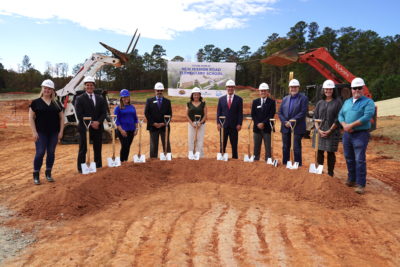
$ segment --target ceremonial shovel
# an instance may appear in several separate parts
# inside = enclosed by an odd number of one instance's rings
[[[267,164],[274,165],[272,166],[277,167],[278,163],[278,161],[277,159],[273,159],[273,148],[274,132],[274,125],[275,119],[270,119],[269,121],[271,128],[271,158],[268,158],[267,160]]]
[[[145,155],[143,154],[141,154],[141,145],[142,129],[142,124],[144,119],[140,119],[142,120],[139,120],[139,150],[137,155],[134,155],[133,160],[136,163],[144,163],[146,162]]]
[[[316,133],[315,140],[315,163],[310,164],[309,171],[310,173],[321,174],[322,174],[323,169],[323,165],[318,165],[317,160],[318,153],[319,139],[319,133],[320,123],[323,121],[319,119],[315,119],[316,124],[315,135]]]
[[[290,120],[291,136],[291,140],[290,157],[290,161],[287,161],[287,163],[286,168],[291,169],[298,169],[299,165],[299,163],[298,162],[294,162],[294,130],[296,126],[296,120]],[[293,127],[292,124],[292,123],[294,123]]]
[[[225,116],[219,116],[219,118],[218,119],[221,125],[220,132],[220,153],[217,154],[217,160],[228,161],[228,155],[229,154],[225,153],[223,146],[224,147],[223,141],[224,135],[224,130],[223,126],[226,118]]]
[[[244,162],[254,162],[254,155],[250,156],[251,137],[251,132],[252,118],[250,117],[246,117],[247,120],[249,120],[248,127],[248,154],[245,154],[244,157]]]
[[[189,151],[189,155],[188,156],[189,160],[199,160],[200,158],[200,152],[198,151],[196,151],[197,141],[198,129],[200,126],[201,116],[199,115],[195,115],[195,119],[196,129],[194,143],[194,147],[193,151]]]
[[[165,139],[164,152],[161,152],[160,155],[160,160],[166,160],[171,161],[172,159],[172,155],[169,151],[169,153],[167,153],[168,137],[168,126],[170,122],[171,118],[171,115],[164,115],[164,120],[166,129],[165,134]]]
[[[91,117],[83,117],[83,122],[86,128],[86,136],[87,154],[87,158],[86,163],[83,163],[81,164],[82,174],[96,173],[96,163],[94,162],[90,162],[90,137],[89,128],[91,124]],[[87,122],[88,120],[88,124]]]
[[[111,167],[116,167],[121,166],[121,164],[120,157],[115,157],[115,123],[116,115],[111,115],[112,127],[111,132],[112,130],[112,148],[113,152],[112,157],[107,158],[108,166]]]

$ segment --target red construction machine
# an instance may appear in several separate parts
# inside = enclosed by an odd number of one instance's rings
[[[337,94],[341,97],[343,101],[352,96],[350,86],[351,82],[356,76],[354,75],[333,58],[325,47],[316,48],[303,52],[299,52],[295,46],[292,46],[277,52],[262,60],[260,62],[278,66],[285,66],[295,62],[303,63],[307,63],[323,75],[327,79],[333,80],[336,86]],[[312,86],[307,86],[307,89],[314,89],[315,96],[307,96],[310,98],[316,100],[313,102],[318,102],[321,87],[314,85]],[[367,86],[364,86],[364,95],[372,99],[372,96]],[[375,110],[375,114],[372,121],[372,130],[376,128],[376,122],[377,110]],[[323,64],[320,62],[323,62],[341,76],[335,74]]]

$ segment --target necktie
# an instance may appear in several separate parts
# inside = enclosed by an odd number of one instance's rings
[[[93,98],[93,94],[89,94],[91,102],[93,103],[93,106],[95,106]]]
[[[158,107],[160,110],[161,106],[161,98],[158,98]]]
[[[264,98],[261,98],[261,106],[263,106],[264,102]]]
[[[230,95],[228,99],[228,108],[230,109],[232,102],[232,96]]]

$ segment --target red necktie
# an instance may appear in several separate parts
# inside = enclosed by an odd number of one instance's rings
[[[230,95],[228,99],[228,108],[230,109],[232,102],[232,96]]]

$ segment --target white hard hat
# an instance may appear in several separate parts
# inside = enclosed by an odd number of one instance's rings
[[[154,90],[164,90],[164,86],[163,83],[159,82],[157,82],[154,87]]]
[[[331,80],[326,80],[323,84],[323,88],[335,88],[335,85],[333,81]]]
[[[95,79],[91,76],[86,76],[83,81],[84,84],[89,83],[89,82],[95,84]]]
[[[294,86],[292,87],[296,86],[300,86],[300,84],[298,80],[296,79],[292,79],[289,83],[289,87]]]
[[[41,86],[48,87],[54,89],[55,89],[54,82],[49,79],[47,79],[43,81],[41,85]]]
[[[259,86],[258,90],[269,90],[269,87],[267,83],[261,83]]]
[[[356,87],[360,87],[365,86],[365,83],[363,79],[358,77],[357,77],[353,79],[351,83],[351,87],[353,88]]]
[[[196,87],[194,87],[191,92],[192,94],[195,93],[201,93],[201,92],[200,88]]]
[[[232,80],[228,80],[226,83],[226,87],[231,86],[236,86],[234,81]]]

